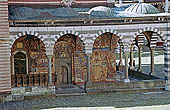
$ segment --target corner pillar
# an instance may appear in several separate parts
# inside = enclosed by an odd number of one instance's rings
[[[165,90],[169,90],[170,92],[170,40],[169,31],[167,27],[166,34],[166,42],[164,46],[164,78],[166,82],[165,86]],[[166,26],[169,27],[168,23],[168,21]],[[167,0],[166,0],[167,2],[169,1]]]
[[[167,47],[165,47],[164,52],[164,78],[166,82],[165,86],[165,90],[169,90],[170,92],[170,39],[168,40],[167,41]]]
[[[10,63],[11,65],[10,58],[10,51],[11,49],[9,44],[10,40],[9,35],[9,25],[7,17],[8,19],[8,0],[0,0],[1,8],[0,13],[2,14],[0,20],[1,18],[0,23],[0,25],[3,26],[0,32],[0,93],[11,93],[11,67]],[[4,99],[2,98],[1,98],[2,100]]]

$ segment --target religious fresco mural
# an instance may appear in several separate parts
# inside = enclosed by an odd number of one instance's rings
[[[28,73],[25,73],[28,74],[29,73],[30,74],[47,73],[48,71],[48,61],[47,57],[45,53],[45,46],[41,40],[36,37],[32,35],[26,35],[22,37],[20,37],[20,38],[16,40],[11,49],[12,55],[11,55],[13,58],[14,54],[14,53],[21,52],[25,52],[26,54],[27,63],[28,67],[27,66],[28,72]],[[22,60],[17,60],[14,64],[16,67],[18,62],[18,64],[23,61]],[[17,74],[20,72],[14,68],[15,74]]]
[[[74,57],[75,63],[75,76],[76,74],[75,78],[75,82],[80,83],[84,83],[86,81],[87,77],[87,66],[86,57],[85,53],[81,52],[76,52],[75,55],[75,59]]]
[[[73,54],[73,48],[71,44],[66,42],[67,41],[62,41],[58,42],[55,46],[55,49],[56,53],[55,51],[56,58],[67,59],[68,59],[72,58]]]
[[[87,71],[86,66],[86,59],[84,51],[84,47],[82,42],[79,38],[79,37],[69,34],[63,36],[59,39],[57,41],[54,48],[54,53],[55,57],[53,59],[53,64],[54,64],[53,68],[54,74],[55,72],[58,76],[58,80],[61,84],[62,80],[63,79],[64,81],[66,78],[64,79],[62,78],[65,77],[63,74],[66,74],[62,71],[63,65],[66,71],[71,73],[67,73],[69,78],[69,75],[71,78],[72,83],[78,84],[79,83],[84,83],[84,82],[86,79],[86,75]]]
[[[113,79],[113,81],[115,76],[116,70],[116,61],[115,48],[117,47],[118,37],[110,33],[106,33],[102,35],[101,35],[95,40],[93,48],[93,53],[91,57],[91,80],[94,81],[106,81],[108,79]]]
[[[84,52],[84,47],[83,43],[78,36],[76,39],[76,44],[75,59],[74,57],[75,63],[74,62],[75,66],[75,73],[76,77],[75,75],[76,79],[75,77],[75,82],[80,83],[84,83],[87,79],[87,65],[86,56]]]

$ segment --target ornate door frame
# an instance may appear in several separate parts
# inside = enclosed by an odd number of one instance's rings
[[[58,79],[60,78],[59,75],[62,70],[61,70],[63,66],[67,67],[68,71],[68,75],[67,80],[68,78],[68,84],[71,84],[72,82],[72,70],[71,66],[72,68],[72,63],[71,59],[61,59],[63,58],[60,59],[56,58],[55,61],[55,66],[56,64],[55,69],[57,77],[57,83],[60,84],[59,80]]]

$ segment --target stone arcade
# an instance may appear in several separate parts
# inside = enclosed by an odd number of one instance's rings
[[[154,66],[154,50],[159,39],[164,43],[164,61],[165,65],[164,69],[166,84],[166,90],[170,90],[169,83],[170,85],[169,78],[170,78],[169,71],[170,66],[169,59],[169,53],[170,49],[169,44],[170,40],[169,27],[170,14],[168,12],[168,1],[165,3],[160,1],[149,3],[144,3],[145,1],[133,2],[127,5],[126,1],[120,1],[119,8],[114,0],[69,0],[50,0],[46,1],[40,0],[0,0],[0,29],[1,27],[0,36],[0,93],[25,94],[23,95],[40,94],[44,94],[48,92],[55,93],[56,88],[62,85],[76,85],[81,86],[87,83],[90,84],[100,83],[98,84],[113,83],[117,83],[121,82],[126,83],[131,83],[128,71],[130,65],[133,69],[133,52],[132,50],[133,46],[138,47],[139,53],[139,62],[138,71],[141,71],[141,48],[145,45],[144,40],[148,41],[146,46],[150,49],[151,57],[151,70],[150,75],[155,75]],[[121,67],[123,67],[124,77],[123,81],[118,81],[116,75],[118,70],[122,71]],[[116,50],[119,49],[120,61],[116,66]],[[124,52],[125,66],[122,65],[122,60],[123,54]],[[130,64],[129,66],[128,59],[130,56]],[[163,9],[165,4],[165,12]],[[155,5],[158,9],[154,7]]]

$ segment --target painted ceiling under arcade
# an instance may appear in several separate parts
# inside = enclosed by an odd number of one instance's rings
[[[26,6],[18,5],[20,6],[14,5],[10,5],[9,8],[9,20],[48,20],[65,19],[63,18],[67,19],[71,18],[72,19],[83,19],[90,18],[88,19],[112,18],[117,18],[128,17],[132,17],[151,16],[166,16],[170,14],[160,13],[138,13],[130,12],[126,11],[126,9],[131,7],[134,8],[133,6],[129,5],[124,5],[120,7],[109,8],[109,7],[100,6],[92,8],[77,8],[65,7],[61,7],[57,8],[53,6],[53,7],[48,6],[44,7],[38,6]],[[144,11],[151,10],[153,9],[146,8]],[[140,7],[140,5],[136,5],[139,9]],[[144,9],[144,7],[142,7],[138,10]],[[145,5],[141,5],[142,6],[144,6]]]

